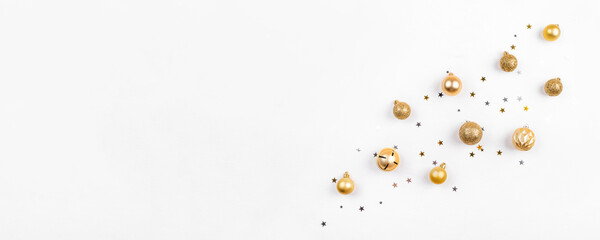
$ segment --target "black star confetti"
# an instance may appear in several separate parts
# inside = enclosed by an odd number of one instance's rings
[[[441,91],[439,94],[438,92],[438,97],[441,97],[439,98],[443,97],[443,93]]]
[[[498,150],[497,153],[497,155],[502,155],[502,151],[500,150]]]
[[[458,109],[457,112],[460,112],[462,110]]]
[[[360,212],[364,211],[364,207],[362,206],[360,206],[359,209],[359,211],[362,211]]]
[[[396,145],[395,144],[393,148],[395,149],[398,149],[398,146]]]
[[[486,101],[485,104],[487,106],[489,106],[490,102],[489,104],[489,101]]]
[[[425,154],[422,150],[419,154],[422,158]]]
[[[455,186],[453,186],[452,189],[452,191],[456,192],[458,188]]]
[[[524,165],[524,161],[522,160],[520,160],[519,163],[520,165]]]
[[[378,154],[375,152],[373,154],[374,157],[377,157]]]
[[[421,122],[417,122],[416,126],[419,127],[421,126]]]
[[[515,37],[517,37],[516,33],[514,36]]]
[[[470,152],[470,157],[474,157],[475,155],[475,153],[474,152]]]
[[[382,201],[380,201],[379,204],[382,204]]]
[[[509,101],[508,100],[508,98],[504,97],[503,100],[505,102]]]
[[[424,97],[424,101],[425,99],[427,101],[429,98],[428,94],[427,96],[426,94]]]
[[[342,204],[341,206],[340,204],[340,208],[343,208]]]
[[[433,161],[432,162],[433,165],[437,165],[437,161],[435,160]]]
[[[475,97],[475,93],[473,92],[471,92],[470,95],[470,97]]]
[[[486,81],[486,77],[482,76],[481,79],[482,82],[485,82]]]
[[[324,227],[326,226],[326,222],[324,221],[322,221],[321,226]]]

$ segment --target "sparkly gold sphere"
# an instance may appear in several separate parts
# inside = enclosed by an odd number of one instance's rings
[[[543,31],[543,36],[546,40],[550,41],[554,41],[558,39],[560,35],[560,29],[558,25],[556,24],[550,24],[545,27]]]
[[[503,56],[500,60],[500,66],[502,70],[506,72],[510,72],[514,71],[517,67],[517,60],[515,56],[510,54],[509,53],[505,51]]]
[[[513,146],[517,149],[521,151],[528,151],[534,146],[535,142],[535,136],[532,130],[528,129],[530,128],[522,127],[524,128],[519,128],[515,130],[513,134],[512,139]]]
[[[547,95],[552,96],[557,96],[562,92],[563,88],[562,81],[561,83],[560,78],[554,78],[556,79],[551,79],[546,82],[544,88],[545,91]]]
[[[411,113],[411,109],[409,105],[407,103],[398,101],[399,100],[395,100],[394,103],[393,113],[396,118],[402,120],[403,120],[409,117]]]
[[[459,130],[459,136],[462,142],[468,145],[473,145],[479,143],[482,138],[483,132],[481,126],[474,122],[467,121],[469,122],[464,123]]]
[[[398,166],[399,162],[399,156],[397,152],[393,149],[391,148],[385,148],[380,151],[376,157],[377,164],[379,168],[385,171],[391,171],[395,169]]]
[[[435,184],[440,184],[444,183],[447,178],[447,173],[445,169],[446,165],[447,164],[443,163],[439,166],[437,166],[432,169],[429,174],[429,177],[432,183],[433,182]]]
[[[345,172],[344,177],[338,181],[336,186],[339,193],[346,195],[352,193],[354,189],[354,183],[352,179],[350,179],[348,172]]]
[[[454,96],[458,94],[459,94],[462,89],[462,83],[460,79],[452,73],[450,73],[445,77],[442,82],[442,89],[444,93],[450,96]]]

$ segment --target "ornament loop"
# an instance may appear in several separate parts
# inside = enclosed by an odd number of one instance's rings
[[[344,173],[344,178],[349,178],[349,175],[347,171]]]
[[[440,163],[440,167],[444,169],[445,169],[446,165],[446,163],[442,163],[441,165]]]

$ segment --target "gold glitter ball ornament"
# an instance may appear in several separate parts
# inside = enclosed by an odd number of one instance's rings
[[[481,126],[474,122],[467,121],[467,122],[463,124],[459,130],[459,136],[462,142],[468,145],[473,145],[478,143],[482,139],[483,133]]]
[[[513,146],[517,149],[521,151],[529,151],[534,146],[535,142],[535,136],[532,130],[528,129],[530,128],[522,127],[524,128],[519,128],[515,130],[513,134],[512,139]]]
[[[390,148],[384,148],[377,154],[376,159],[378,167],[382,170],[387,171],[391,171],[395,169],[398,165],[400,160],[398,154],[394,149]]]
[[[446,94],[450,96],[454,96],[458,94],[459,94],[462,89],[462,83],[460,79],[452,73],[449,73],[443,80],[441,85],[442,87],[442,91]]]
[[[550,41],[554,41],[558,39],[561,33],[558,24],[550,24],[545,27],[543,31],[543,36],[546,40]]]
[[[562,81],[561,83],[560,78],[549,79],[545,84],[544,89],[547,95],[552,96],[557,96],[562,92],[563,88]]]
[[[411,113],[411,109],[409,105],[407,103],[398,101],[399,100],[395,100],[394,103],[393,112],[394,116],[398,119],[403,120],[409,117]]]
[[[445,169],[446,165],[447,164],[443,163],[439,165],[441,166],[437,166],[432,169],[429,174],[429,177],[432,183],[437,184],[441,184],[445,182],[447,178],[447,173]]]
[[[510,72],[514,71],[517,67],[517,60],[515,56],[505,51],[503,56],[500,60],[500,66],[502,70],[506,72]]]
[[[352,179],[350,179],[348,172],[345,172],[344,177],[338,181],[336,186],[339,193],[346,195],[352,193],[354,189],[354,183]]]

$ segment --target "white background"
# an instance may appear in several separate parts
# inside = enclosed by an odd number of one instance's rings
[[[597,1],[316,1],[37,1],[5,0],[0,2],[0,239],[474,239],[595,239],[600,223],[598,141],[598,73],[600,6]],[[483,152],[459,142],[457,130],[465,120],[475,121],[484,127]],[[391,173],[378,170],[371,153],[397,144],[402,164]],[[538,139],[530,152],[517,152],[509,142],[513,130],[528,123]],[[464,80],[460,96],[438,98],[440,82],[449,70]],[[449,178],[443,185],[433,185],[426,178],[434,160],[446,162]],[[340,196],[330,178],[340,178],[348,170],[357,186],[352,195]],[[520,74],[502,72],[497,64],[504,50],[518,57]],[[565,87],[561,96],[551,98],[542,93],[545,80],[560,76]],[[394,98],[411,104],[413,114],[405,121],[396,120],[391,113]],[[541,29],[550,23],[559,23],[563,34],[555,43],[542,40]]]

